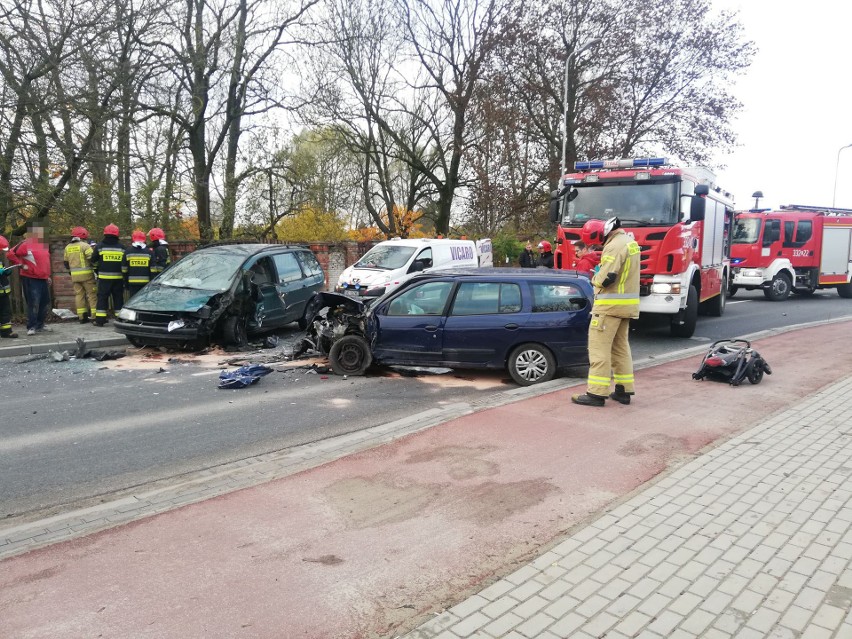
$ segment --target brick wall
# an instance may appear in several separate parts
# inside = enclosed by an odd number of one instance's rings
[[[376,243],[370,242],[363,243],[346,242],[342,243],[311,243],[309,246],[316,256],[325,274],[327,289],[333,289],[342,271],[357,260]],[[48,239],[51,258],[53,308],[76,309],[73,287],[70,276],[63,264],[64,249],[68,242],[68,238]],[[25,314],[18,274],[11,275],[13,314],[19,318]],[[194,241],[169,242],[171,258],[174,261],[195,250],[201,243]],[[131,242],[126,238],[123,242],[127,247]]]

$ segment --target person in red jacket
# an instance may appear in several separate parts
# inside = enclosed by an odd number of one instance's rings
[[[28,227],[26,239],[8,252],[9,263],[20,265],[19,273],[21,278],[22,287],[27,306],[27,335],[33,335],[38,332],[51,330],[44,325],[48,310],[51,304],[51,300],[49,288],[51,273],[49,249],[43,241],[44,235],[44,229],[39,225],[33,224]]]
[[[595,268],[600,262],[600,254],[594,250],[594,247],[590,247],[581,241],[574,242],[574,247],[576,260],[573,268],[579,272],[586,272],[590,273],[594,272]]]

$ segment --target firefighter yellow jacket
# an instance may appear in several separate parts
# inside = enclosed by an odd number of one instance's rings
[[[625,318],[637,318],[639,314],[639,302],[640,249],[638,245],[624,230],[619,228],[611,232],[607,238],[603,247],[599,270],[591,280],[596,292],[593,312],[602,315]]]
[[[93,249],[86,241],[77,241],[73,241],[65,247],[64,254],[64,262],[69,271],[70,271],[73,282],[94,280],[94,273],[91,262]]]

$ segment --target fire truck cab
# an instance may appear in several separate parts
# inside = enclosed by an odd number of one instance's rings
[[[733,295],[741,288],[748,290],[761,289],[768,300],[783,301],[793,292],[807,296],[822,288],[836,288],[840,297],[852,298],[852,209],[843,209],[796,205],[784,205],[778,210],[754,210],[738,213],[732,239],[731,258],[732,276],[729,294]]]
[[[663,158],[638,159],[599,160],[575,163],[575,172],[564,175],[560,183],[560,189],[551,195],[550,220],[558,223],[557,236],[556,267],[571,269],[574,263],[574,242],[580,239],[580,230],[588,219],[608,219],[616,215],[627,232],[633,236],[641,248],[640,313],[669,315],[672,336],[687,337],[693,336],[699,311],[716,316],[723,315],[728,290],[730,235],[734,217],[732,197],[715,185],[715,176],[705,168],[677,168]]]

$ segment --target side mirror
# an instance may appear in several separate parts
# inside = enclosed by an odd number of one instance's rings
[[[419,272],[423,271],[425,267],[424,268],[424,263],[420,260],[415,260],[412,264],[409,270],[410,273]]]
[[[690,222],[704,221],[705,217],[706,199],[698,194],[692,197],[690,205]],[[696,189],[698,192],[698,188],[706,185],[699,185]]]
[[[559,218],[561,199],[559,196],[560,195],[558,190],[551,192],[551,197],[549,205],[549,218],[552,223],[556,223]]]
[[[709,186],[705,184],[699,184],[695,186],[694,192],[696,196],[705,196],[709,194]]]

